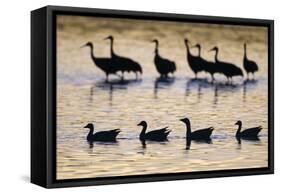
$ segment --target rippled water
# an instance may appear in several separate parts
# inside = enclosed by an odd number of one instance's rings
[[[268,131],[267,110],[267,29],[259,27],[225,26],[215,25],[129,20],[123,20],[86,17],[58,16],[57,47],[57,179],[86,178],[144,174],[167,173],[262,167],[267,167]],[[240,78],[235,78],[233,86],[225,85],[223,76],[216,76],[217,80],[216,84],[210,84],[209,75],[203,73],[198,76],[204,79],[193,81],[193,74],[186,61],[186,52],[183,41],[185,37],[189,38],[192,44],[201,43],[203,48],[202,56],[209,60],[213,60],[214,54],[207,51],[212,47],[217,45],[220,49],[219,56],[221,60],[230,61],[242,68],[243,50],[243,43],[248,42],[248,56],[259,64],[260,69],[256,76],[256,81],[245,82]],[[142,65],[144,73],[141,80],[133,81],[134,74],[126,75],[127,79],[132,80],[125,84],[118,84],[117,77],[110,77],[112,84],[105,83],[105,74],[95,66],[90,57],[89,48],[79,48],[88,41],[93,41],[95,48],[95,55],[101,57],[109,57],[109,42],[102,39],[111,34],[115,37],[115,52],[123,56],[129,57],[137,61]],[[154,46],[150,41],[157,37],[160,42],[159,55],[175,61],[178,69],[175,75],[175,79],[167,83],[160,82],[156,79],[158,75],[153,64]],[[143,146],[138,138],[141,128],[136,125],[142,120],[147,120],[149,129],[153,129],[168,126],[172,130],[168,142],[160,143],[147,142]],[[116,143],[96,143],[89,145],[85,139],[88,131],[82,127],[89,122],[94,122],[96,131],[118,128],[122,130]],[[185,125],[178,119],[189,116],[193,130],[210,126],[214,127],[212,142],[191,142],[190,149],[186,150],[185,133]],[[234,135],[238,127],[233,124],[239,119],[243,120],[243,127],[263,126],[259,141],[243,141],[239,145]],[[197,50],[193,48],[192,53],[197,54]]]

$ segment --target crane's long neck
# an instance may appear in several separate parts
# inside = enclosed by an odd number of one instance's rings
[[[114,41],[113,39],[110,39],[110,46],[111,56],[114,55],[114,51],[113,47]]]
[[[218,52],[219,52],[217,48],[215,51],[215,61],[218,62]]]
[[[241,132],[242,126],[242,124],[238,124],[238,128],[236,134],[236,136],[239,136]]]
[[[191,136],[191,125],[189,121],[187,121],[186,123],[185,121],[186,127],[186,139],[189,139]]]
[[[189,42],[185,42],[187,53],[188,57],[190,54],[190,49],[188,43]]]
[[[246,43],[244,46],[244,59],[247,59],[247,52]]]
[[[93,45],[90,45],[90,54],[93,61],[95,61],[96,57],[95,59],[94,53],[94,50]]]
[[[154,42],[156,43],[155,49],[155,53],[158,57],[159,53],[158,51],[159,43],[158,42]]]
[[[199,45],[198,50],[198,56],[201,57],[201,47]]]

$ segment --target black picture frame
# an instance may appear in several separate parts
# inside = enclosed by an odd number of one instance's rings
[[[31,12],[31,182],[38,185],[49,188],[95,185],[115,184],[140,182],[191,179],[219,177],[239,176],[246,175],[270,174],[274,173],[274,20],[268,20],[206,16],[174,14],[142,12],[84,8],[53,6],[47,6]],[[269,66],[268,75],[268,135],[268,168],[255,168],[232,170],[222,170],[193,172],[166,174],[142,175],[100,178],[61,180],[56,180],[56,96],[56,14],[87,16],[92,16],[118,18],[145,19],[167,21],[225,24],[253,26],[263,26],[268,28],[268,62]]]

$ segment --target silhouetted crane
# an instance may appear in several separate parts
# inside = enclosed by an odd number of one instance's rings
[[[86,44],[81,47],[89,47],[90,49],[90,54],[93,61],[99,69],[100,68],[106,75],[106,81],[108,81],[108,77],[110,74],[114,74],[120,77],[117,73],[118,69],[116,67],[113,63],[111,59],[112,58],[99,58],[95,57],[94,52],[94,48],[93,43],[89,42],[86,43]]]
[[[231,84],[232,82],[232,77],[235,76],[242,76],[243,78],[243,73],[241,69],[235,65],[227,62],[220,61],[218,58],[218,54],[219,50],[218,47],[214,47],[208,51],[215,51],[215,61],[216,67],[218,71],[219,72],[223,74],[227,77],[228,83],[230,78]]]
[[[244,43],[244,51],[243,66],[247,73],[247,79],[249,79],[249,73],[252,73],[253,74],[253,78],[254,78],[254,74],[257,70],[258,72],[258,67],[257,63],[253,61],[248,59],[247,56],[247,50],[246,46],[247,47],[246,43]]]
[[[114,40],[113,36],[108,36],[108,37],[104,39],[110,39],[110,45],[111,57],[113,62],[117,69],[121,71],[122,75],[122,79],[124,79],[124,72],[131,72],[131,71],[135,73],[136,75],[136,80],[138,77],[138,71],[141,75],[142,73],[142,68],[140,65],[140,64],[129,58],[123,57],[116,54],[115,53],[113,48]]]
[[[197,56],[193,56],[190,52],[189,44],[189,40],[187,38],[184,40],[187,51],[187,60],[189,65],[191,69],[194,73],[195,75],[195,79],[197,79],[197,73],[205,70],[204,69],[204,68],[202,64],[202,60],[198,57]]]
[[[214,62],[208,61],[201,57],[201,45],[199,44],[195,44],[197,45],[192,46],[198,48],[198,63],[202,63],[201,64],[203,70],[211,75],[212,83],[214,80],[214,74],[218,72],[217,67],[216,69],[216,64]]]
[[[161,77],[165,77],[167,78],[169,73],[173,73],[172,74],[176,71],[176,66],[175,62],[169,60],[164,58],[159,55],[158,46],[159,48],[159,43],[157,39],[155,39],[151,42],[154,42],[156,45],[155,49],[155,53],[154,62],[157,70]]]

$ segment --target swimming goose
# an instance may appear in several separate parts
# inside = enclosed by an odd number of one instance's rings
[[[257,139],[258,137],[258,133],[261,131],[262,127],[260,126],[246,129],[242,131],[241,132],[242,127],[242,123],[239,119],[235,124],[236,125],[238,125],[238,129],[236,133],[236,138],[249,139]]]
[[[186,124],[186,139],[189,140],[210,140],[210,135],[211,137],[212,131],[215,129],[212,127],[207,128],[203,129],[200,129],[193,132],[191,132],[191,127],[190,120],[188,118],[184,118],[179,120],[183,122]]]
[[[94,125],[92,123],[88,123],[84,128],[89,128],[90,130],[87,136],[87,141],[91,142],[94,141],[112,142],[115,142],[117,136],[121,131],[120,129],[116,129],[107,131],[100,131],[93,134],[94,130]]]
[[[147,122],[145,121],[141,121],[138,125],[138,126],[142,126],[143,128],[139,136],[139,139],[142,141],[148,140],[155,141],[167,141],[167,137],[171,131],[171,130],[167,129],[169,128],[167,127],[160,129],[151,131],[146,133],[147,127]]]

